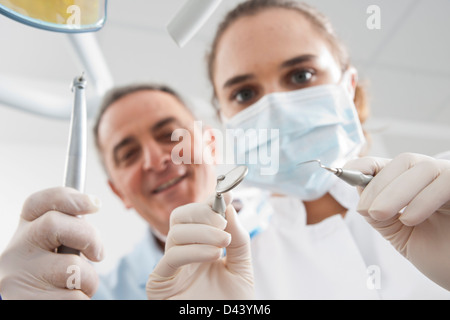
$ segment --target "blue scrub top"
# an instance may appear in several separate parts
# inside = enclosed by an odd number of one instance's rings
[[[145,288],[148,277],[164,254],[150,230],[149,229],[143,240],[136,246],[132,252],[121,259],[115,269],[110,273],[104,276],[100,276],[100,282],[99,287],[93,298],[95,300],[147,300],[146,292]]]

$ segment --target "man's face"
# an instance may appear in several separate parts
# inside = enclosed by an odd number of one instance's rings
[[[189,203],[203,201],[214,192],[215,184],[215,175],[214,166],[203,163],[199,164],[174,164],[171,157],[173,148],[181,142],[172,140],[173,131],[181,128],[190,133],[191,139],[183,139],[183,150],[190,150],[191,155],[195,155],[194,148],[202,148],[202,137],[194,136],[194,118],[182,103],[172,95],[161,91],[142,90],[127,95],[110,105],[102,117],[99,129],[99,144],[106,168],[110,179],[109,183],[113,191],[120,197],[127,208],[133,208],[148,222],[161,233],[167,234],[169,227],[169,220],[172,210],[179,206]]]

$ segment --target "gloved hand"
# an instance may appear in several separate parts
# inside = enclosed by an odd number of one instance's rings
[[[379,231],[391,244],[423,273],[432,280],[450,291],[450,160],[438,160],[427,156],[416,154],[402,154],[392,160],[367,157],[350,161],[344,167],[348,169],[358,170],[366,174],[376,175],[365,189],[360,189],[361,197],[357,209],[375,229]]]
[[[95,293],[98,285],[98,277],[93,267],[84,257],[71,254],[55,254],[55,249],[62,245],[79,250],[87,258],[93,261],[100,261],[103,257],[103,247],[97,232],[86,220],[75,216],[96,212],[99,206],[98,200],[92,198],[73,189],[65,188],[54,188],[38,192],[30,196],[24,204],[17,230],[7,247],[0,257],[0,293],[3,299],[87,299]]]
[[[147,284],[147,297],[152,300],[171,299],[253,299],[253,273],[250,249],[250,238],[248,232],[240,225],[236,212],[230,204],[231,200],[229,196],[225,194],[227,206],[226,220],[212,210],[212,199],[206,203],[194,203],[177,208],[172,212],[170,220],[170,228],[167,239],[164,255],[149,277]],[[222,249],[226,246],[226,256],[222,258]]]

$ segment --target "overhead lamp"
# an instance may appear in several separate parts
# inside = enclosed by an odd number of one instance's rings
[[[179,47],[183,47],[190,41],[206,22],[214,12],[223,0],[187,0],[184,4],[170,21],[167,26],[167,31]]]
[[[106,16],[107,0],[12,0],[0,0],[0,13],[10,18],[27,25],[45,30],[66,33],[74,33],[91,32],[96,31],[103,27],[106,20]]]

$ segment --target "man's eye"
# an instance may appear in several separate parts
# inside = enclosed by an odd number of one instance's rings
[[[313,73],[313,72],[306,70],[302,70],[300,71],[296,71],[290,74],[290,81],[295,84],[302,84],[306,83],[311,80],[314,74]]]
[[[234,99],[239,103],[245,103],[252,100],[256,95],[255,91],[251,89],[244,89],[239,91],[235,94]]]
[[[169,142],[169,143],[173,141],[177,141],[176,139],[177,135],[175,134],[174,136],[174,131],[176,130],[166,130],[168,131],[160,132],[157,136],[157,140],[163,142]]]
[[[120,156],[120,160],[121,162],[125,162],[129,161],[135,157],[137,155],[138,151],[137,149],[130,149],[125,152]]]

